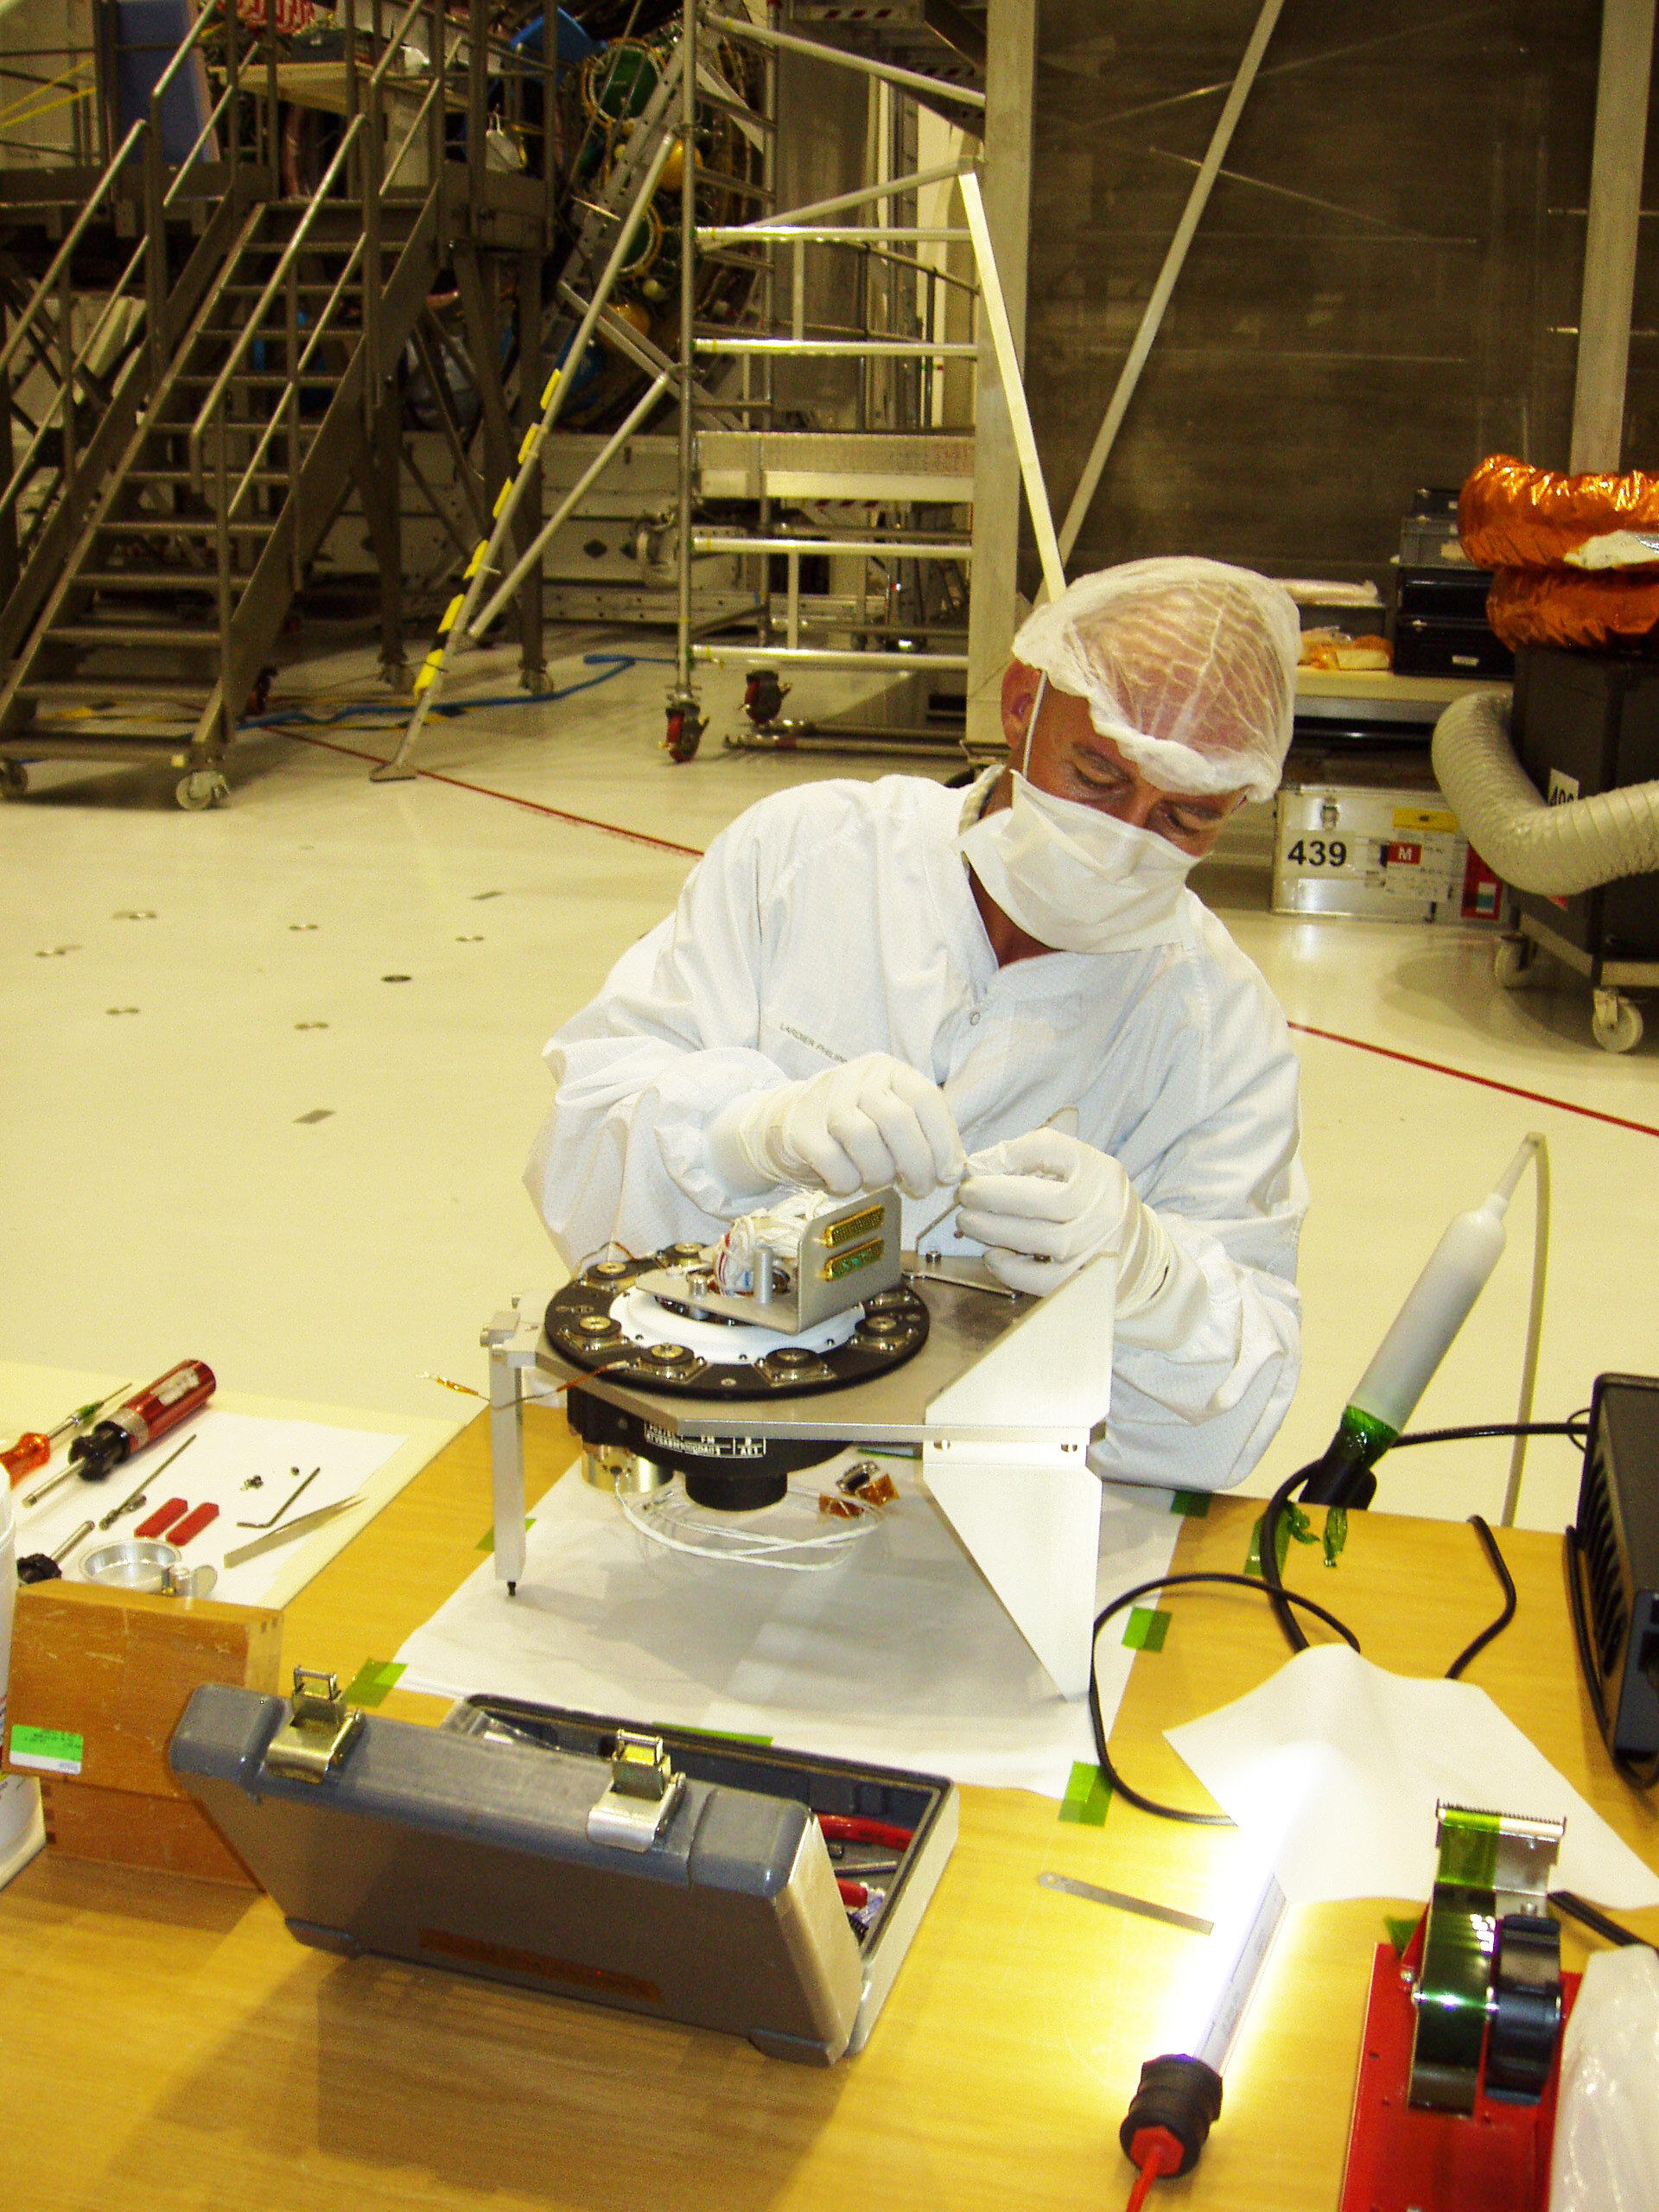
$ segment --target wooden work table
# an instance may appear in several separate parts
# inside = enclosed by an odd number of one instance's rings
[[[1053,1802],[1020,1793],[965,1789],[960,1843],[866,2052],[823,2073],[770,2061],[742,2042],[372,1958],[343,1963],[294,1943],[270,1901],[231,1889],[41,1857],[0,1897],[0,2079],[5,2089],[4,2202],[28,2212],[217,2206],[297,2212],[397,2207],[582,2207],[584,2212],[754,2212],[780,2205],[845,2212],[1119,2206],[1132,2181],[1116,2132],[1155,2033],[1166,1985],[1190,1936],[1037,1886],[1048,1868],[1205,1913],[1230,1845],[1224,1833],[1176,1828],[1115,1802],[1102,1827],[1060,1823]],[[1291,1914],[1227,2075],[1225,2109],[1197,2172],[1151,2200],[1234,2212],[1328,2212],[1337,2201],[1369,1966],[1385,1907],[1370,1901]],[[486,1425],[467,1429],[288,1608],[286,1658],[353,1676],[365,1659],[386,1659],[475,1566],[490,1511]],[[1492,1577],[1464,1526],[1356,1515],[1335,1572],[1300,1551],[1288,1572],[1354,1625],[1370,1657],[1400,1671],[1439,1672],[1497,1607]],[[1611,1775],[1578,1682],[1556,1538],[1510,1532],[1501,1539],[1521,1592],[1518,1618],[1470,1672],[1650,1863],[1659,1862],[1659,1810]],[[1155,1795],[1205,1802],[1159,1732],[1254,1687],[1285,1656],[1266,1605],[1244,1592],[1173,1596],[1166,1645],[1137,1659],[1113,1745],[1126,1773]],[[1242,1567],[1255,1503],[1223,1499],[1184,1527],[1175,1567]],[[569,1462],[575,1445],[559,1419],[533,1411],[525,1421],[531,1498]],[[382,1713],[435,1721],[441,1701],[392,1691]],[[1659,1911],[1632,1921],[1659,1936]],[[1567,1963],[1584,1955],[1569,1928]]]

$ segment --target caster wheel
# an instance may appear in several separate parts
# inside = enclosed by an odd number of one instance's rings
[[[29,790],[29,778],[27,767],[23,763],[8,760],[0,764],[0,792],[8,799],[22,798]]]
[[[664,743],[671,760],[677,764],[687,762],[694,758],[698,749],[702,733],[702,722],[694,713],[675,708],[668,713]]]
[[[181,778],[175,788],[175,800],[184,810],[202,811],[227,804],[230,797],[229,785],[217,770],[195,770]]]
[[[768,668],[752,671],[747,677],[744,702],[744,709],[749,720],[757,726],[765,726],[777,720],[781,712],[785,696],[790,687],[781,684],[776,671]]]
[[[1504,937],[1498,941],[1494,949],[1493,966],[1494,978],[1500,987],[1509,989],[1519,988],[1529,979],[1535,964],[1536,950],[1529,940],[1520,937]]]
[[[1592,1033],[1598,1045],[1610,1052],[1624,1053],[1635,1048],[1641,1041],[1644,1033],[1643,1019],[1637,1007],[1615,992],[1598,990],[1595,994]]]

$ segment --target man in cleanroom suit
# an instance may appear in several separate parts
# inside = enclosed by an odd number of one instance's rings
[[[1299,1157],[1298,1071],[1281,1013],[1258,972],[1185,882],[1235,806],[1276,790],[1290,736],[1300,623],[1287,593],[1257,575],[1202,560],[1143,561],[1079,580],[1020,627],[1001,695],[1010,763],[961,791],[916,777],[823,781],[770,797],[736,819],[690,874],[675,912],[620,960],[599,997],[547,1046],[557,1095],[525,1174],[534,1200],[572,1268],[609,1243],[640,1254],[679,1239],[713,1240],[731,1219],[804,1184],[842,1195],[896,1182],[904,1192],[906,1242],[957,1207],[926,1245],[975,1253],[1007,1285],[1042,1294],[1103,1255],[1118,1268],[1109,1433],[1091,1459],[1102,1474],[1198,1488],[1234,1484],[1255,1463],[1287,1409],[1300,1363],[1295,1249],[1307,1198]]]

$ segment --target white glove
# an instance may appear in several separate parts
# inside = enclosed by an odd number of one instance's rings
[[[971,1155],[959,1194],[961,1232],[985,1245],[985,1263],[993,1274],[1014,1289],[1041,1295],[1053,1291],[1095,1258],[1109,1254],[1118,1261],[1117,1315],[1124,1318],[1154,1303],[1176,1273],[1174,1248],[1154,1212],[1142,1204],[1117,1160],[1051,1126]]]
[[[868,1054],[810,1079],[746,1094],[720,1110],[707,1129],[704,1144],[709,1166],[735,1195],[757,1194],[782,1184],[817,1185],[838,1197],[896,1183],[911,1197],[920,1197],[961,1177],[966,1155],[950,1109],[938,1087],[913,1068],[887,1054]]]

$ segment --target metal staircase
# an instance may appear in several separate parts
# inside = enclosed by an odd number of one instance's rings
[[[187,320],[95,495],[73,530],[46,530],[9,602],[0,645],[10,663],[0,685],[0,733],[43,739],[69,721],[82,739],[176,747],[181,804],[207,804],[223,794],[216,766],[261,680],[292,598],[354,477],[373,531],[397,525],[377,493],[374,457],[384,415],[397,404],[389,381],[437,271],[433,201],[386,207],[372,245],[355,204],[326,196],[334,175],[306,201],[255,200],[234,224],[219,269]],[[124,714],[99,721],[96,710],[118,693]],[[144,378],[143,345],[120,384]]]

